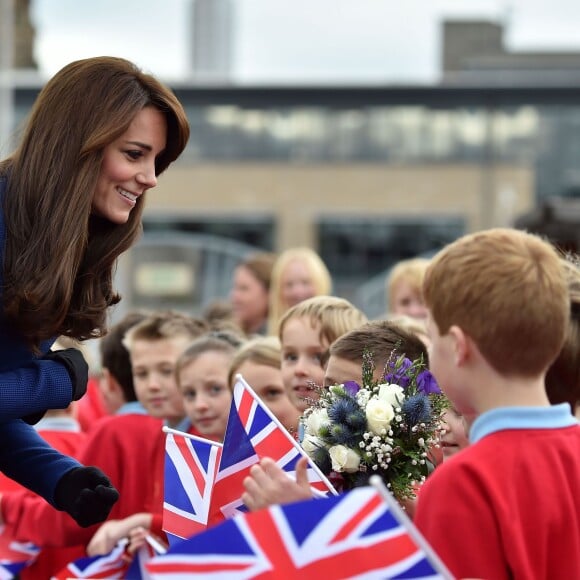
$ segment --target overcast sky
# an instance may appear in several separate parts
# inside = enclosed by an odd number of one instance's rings
[[[235,0],[235,23],[233,75],[238,82],[324,82],[423,83],[437,80],[440,67],[440,25],[444,18],[485,18],[503,22],[506,26],[505,41],[510,50],[580,50],[580,0]],[[42,74],[51,75],[71,60],[90,56],[108,54],[129,58],[147,70],[168,80],[176,80],[187,76],[191,63],[190,28],[192,0],[32,0],[32,17],[37,29],[36,55]]]

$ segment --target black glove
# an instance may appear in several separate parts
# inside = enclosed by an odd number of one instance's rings
[[[57,361],[65,366],[70,376],[72,385],[72,401],[78,400],[86,393],[88,378],[88,366],[80,350],[74,348],[62,349],[64,350],[49,351],[43,358],[47,360]]]
[[[45,411],[41,411],[36,413],[30,414],[23,417],[22,418],[23,421],[30,425],[34,425],[40,421],[46,413],[46,409]]]
[[[119,494],[104,473],[95,467],[79,467],[67,472],[58,482],[55,492],[55,504],[58,510],[66,511],[81,527],[88,527],[94,524],[102,522],[107,519],[112,507],[119,498]]]
[[[75,401],[80,399],[86,392],[88,380],[88,366],[80,350],[73,348],[63,349],[64,350],[50,351],[44,355],[43,359],[56,361],[64,365],[71,379],[72,387],[72,400]],[[23,417],[22,420],[31,425],[38,423],[46,413],[46,409]]]

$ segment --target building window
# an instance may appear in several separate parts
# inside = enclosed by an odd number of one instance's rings
[[[274,246],[275,226],[273,217],[267,216],[237,218],[228,216],[220,217],[215,216],[204,218],[198,216],[194,219],[175,216],[159,216],[149,216],[143,220],[145,235],[152,233],[177,233],[202,234],[225,238],[271,252]]]
[[[351,300],[365,311],[369,317],[379,316],[384,310],[384,282],[386,273],[397,261],[420,255],[430,255],[465,233],[465,224],[463,218],[451,217],[405,218],[324,217],[318,221],[318,247],[320,255],[332,274],[335,294]]]

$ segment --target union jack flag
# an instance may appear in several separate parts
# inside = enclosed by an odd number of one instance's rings
[[[31,543],[24,543],[15,541],[4,526],[0,526],[0,580],[7,580],[14,577],[24,568],[33,563],[40,550],[38,547]]]
[[[166,552],[165,548],[161,545],[149,535],[146,536],[147,543],[138,550],[134,556],[132,561],[124,577],[127,580],[149,580],[150,576],[146,568],[146,565],[153,557],[167,553]]]
[[[355,578],[428,579],[451,578],[434,553],[425,548],[424,540],[417,542],[418,532],[407,518],[398,518],[400,512],[390,509],[389,504],[373,487],[357,488],[343,495],[278,506],[230,519],[172,547],[166,555],[154,558],[146,564],[153,580],[187,578],[211,579],[224,578],[283,578],[304,580],[326,578]]]
[[[171,544],[180,539],[187,538],[207,527],[211,497],[214,482],[220,462],[221,444],[170,429],[164,428],[166,434],[164,488],[163,527]]]
[[[115,579],[126,578],[127,571],[129,567],[130,559],[125,552],[127,544],[127,540],[121,540],[111,552],[105,555],[81,558],[75,561],[70,563],[57,574],[53,576],[51,580],[65,580],[73,578],[108,579]]]
[[[249,473],[250,467],[265,457],[271,458],[295,480],[295,466],[299,458],[308,456],[239,374],[233,392],[233,397],[222,452],[219,469],[215,482],[209,519],[211,525],[246,511],[241,498],[243,491],[243,480]],[[337,494],[334,488],[309,457],[307,474],[315,495]]]

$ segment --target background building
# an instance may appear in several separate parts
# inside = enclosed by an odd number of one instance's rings
[[[243,86],[192,81],[172,84],[188,115],[193,132],[185,154],[148,195],[143,242],[125,256],[117,277],[125,298],[121,307],[164,305],[195,311],[229,292],[233,267],[240,257],[255,248],[279,251],[292,246],[309,245],[318,251],[332,272],[336,293],[357,303],[370,316],[379,316],[385,309],[384,278],[391,265],[400,259],[433,252],[462,234],[482,228],[515,224],[515,220],[556,197],[578,198],[578,163],[580,147],[580,77],[553,75],[549,83],[542,82],[542,74],[526,75],[526,82],[510,82],[508,62],[515,62],[502,48],[501,28],[494,23],[445,24],[443,82],[432,86]],[[15,125],[25,118],[41,86],[26,79],[15,88]],[[478,62],[505,58],[500,77]],[[227,69],[215,64],[215,72],[225,74]]]

